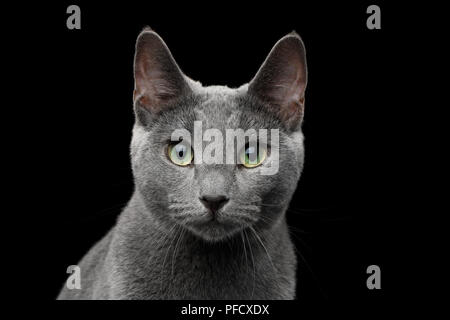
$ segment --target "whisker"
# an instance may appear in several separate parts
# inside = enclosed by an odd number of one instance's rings
[[[174,274],[174,261],[176,258],[177,250],[178,252],[179,243],[184,234],[186,229],[182,228],[181,232],[179,234],[177,241],[175,245],[175,249],[173,253],[172,254],[172,267],[171,271],[172,277]]]
[[[176,224],[174,224],[160,240],[157,245],[159,247],[162,249],[163,249],[169,239],[172,232],[176,227]],[[146,269],[147,269],[149,264],[152,257],[153,256],[149,256],[146,263]],[[144,245],[139,252],[139,256],[141,252],[145,247]]]
[[[246,268],[248,271],[248,261],[247,256],[246,247],[244,239],[243,232],[239,233],[241,234],[241,237],[243,245],[244,255],[245,253]]]
[[[168,248],[166,249],[166,253],[164,258],[163,261],[161,272],[163,273],[164,272],[164,268],[167,256],[169,254],[171,246],[172,246],[173,242],[176,237],[175,235],[174,237],[172,237],[171,241]],[[161,277],[160,290],[162,294],[162,292],[163,282],[164,278],[162,275]],[[180,232],[180,228],[182,227],[176,224],[174,226],[178,227],[178,229],[176,229],[176,232]]]
[[[253,284],[251,298],[253,298],[254,294],[255,285],[256,279],[256,271],[255,267],[253,254],[250,242],[248,239],[248,238],[245,228],[244,230],[243,229],[244,233],[246,239],[249,246],[249,248],[252,260],[253,272]]]
[[[312,232],[309,232],[294,226],[290,225],[288,225],[288,229],[289,227],[290,231],[292,231],[302,234],[312,234]]]
[[[257,239],[264,249],[269,260],[273,269],[274,273],[276,273],[277,272],[272,260],[265,245],[264,246],[263,242],[259,236],[256,230],[251,226],[250,225],[250,230],[252,230]]]

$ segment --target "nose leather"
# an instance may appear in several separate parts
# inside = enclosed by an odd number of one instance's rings
[[[226,204],[229,200],[229,198],[223,195],[204,195],[199,198],[199,199],[207,209],[208,209],[214,213],[216,212]]]

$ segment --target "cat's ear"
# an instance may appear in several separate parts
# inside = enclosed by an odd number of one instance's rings
[[[182,73],[171,54],[168,48],[160,36],[150,29],[146,29],[137,37],[134,65],[134,71],[135,87],[133,97],[135,107],[138,117],[143,110],[151,115],[155,115],[159,113],[169,104],[187,92],[189,87]]]
[[[299,35],[294,32],[292,32],[279,40],[272,49],[265,61],[248,87],[248,93],[256,97],[264,102],[273,110],[278,113],[281,119],[286,123],[289,128],[294,129],[298,128],[303,118],[305,98],[305,91],[307,83],[307,75],[306,54],[304,45]]]

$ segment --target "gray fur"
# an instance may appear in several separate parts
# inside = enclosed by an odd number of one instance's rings
[[[120,216],[115,227],[89,251],[79,264],[81,268],[81,290],[68,290],[65,286],[57,299],[295,299],[297,262],[286,222],[285,211],[294,192],[302,170],[304,154],[300,117],[295,126],[273,107],[283,108],[282,104],[272,103],[257,92],[250,92],[251,87],[265,88],[262,84],[251,83],[235,89],[220,86],[204,87],[183,75],[183,89],[169,88],[177,97],[154,96],[144,101],[157,101],[158,107],[148,104],[145,108],[140,105],[139,94],[153,94],[140,89],[138,83],[135,95],[136,120],[131,145],[131,160],[135,183],[135,192]],[[167,142],[173,130],[183,128],[192,131],[194,120],[203,120],[203,128],[217,128],[223,132],[228,128],[280,128],[280,159],[279,172],[271,176],[258,175],[258,168],[249,169],[231,165],[208,165],[202,164],[185,167],[176,166],[166,157]],[[222,213],[225,224],[196,224],[205,214],[205,208],[198,199],[203,193],[226,194],[230,199]],[[151,41],[158,41],[158,54],[171,56],[164,43],[153,31],[144,30],[140,37],[148,35]],[[282,50],[303,50],[300,55],[304,58],[303,44],[297,34],[290,34],[281,40],[295,42],[295,46]],[[166,58],[160,63],[173,63],[169,72],[177,72],[174,60]],[[135,70],[140,66],[137,54]],[[287,80],[271,78],[270,82]],[[175,86],[180,83],[178,74],[176,80]],[[284,62],[289,67],[290,60]],[[275,60],[283,58],[271,57]]]

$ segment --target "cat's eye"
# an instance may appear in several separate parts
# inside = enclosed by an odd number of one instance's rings
[[[262,162],[266,159],[267,153],[267,149],[264,147],[258,144],[258,146],[252,146],[246,145],[244,149],[241,151],[240,156],[240,161],[243,166],[247,168],[253,168],[258,166],[262,164]]]
[[[171,161],[175,164],[181,166],[185,166],[190,165],[193,159],[193,152],[191,146],[182,142],[180,142],[176,144],[170,144],[168,148],[168,156]]]

